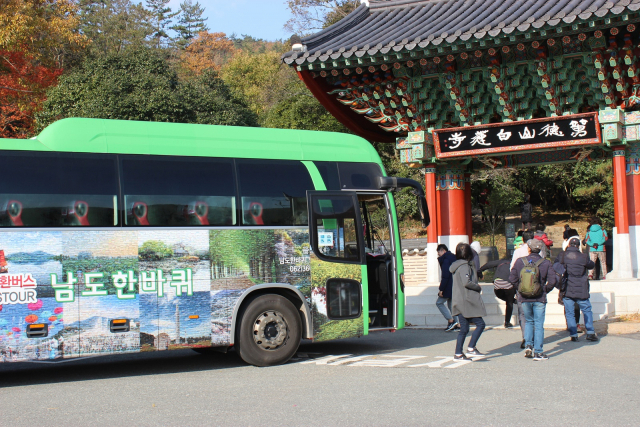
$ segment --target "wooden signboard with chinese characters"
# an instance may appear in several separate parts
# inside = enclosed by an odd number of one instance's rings
[[[537,151],[553,148],[601,144],[601,132],[596,112],[512,122],[496,123],[484,125],[434,130],[433,136],[436,158],[450,158],[476,156],[519,151]]]

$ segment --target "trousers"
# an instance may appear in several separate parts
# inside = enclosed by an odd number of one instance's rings
[[[469,323],[471,322],[475,324],[476,326],[468,346],[470,348],[474,348],[485,327],[485,322],[481,317],[469,318],[459,315],[458,317],[460,325],[460,329],[458,334],[455,354],[458,355],[463,354],[463,345],[470,328]]]

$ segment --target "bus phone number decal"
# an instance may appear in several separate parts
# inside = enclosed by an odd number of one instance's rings
[[[289,264],[289,272],[310,272],[310,257],[306,256],[301,257],[280,257],[278,262],[282,265]]]

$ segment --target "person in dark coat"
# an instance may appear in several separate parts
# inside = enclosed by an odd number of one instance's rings
[[[449,269],[452,263],[456,261],[455,255],[449,251],[447,246],[443,244],[439,244],[437,248],[438,260],[441,270],[441,279],[438,296],[436,303],[437,307],[448,322],[445,332],[450,332],[459,326],[457,316],[452,316],[451,313],[452,301],[451,303],[452,293],[453,278]]]
[[[563,301],[565,308],[565,315],[570,336],[572,341],[578,341],[577,325],[574,312],[576,303],[578,305],[583,314],[587,333],[587,340],[592,341],[598,340],[594,330],[592,309],[589,291],[590,287],[588,271],[595,267],[594,261],[589,259],[588,255],[581,253],[579,249],[581,243],[579,237],[571,237],[566,251],[558,255],[555,262],[564,264],[567,272],[567,287]]]
[[[491,261],[485,264],[480,268],[480,272],[490,269],[496,268],[494,279],[494,293],[496,297],[506,302],[505,321],[504,325],[506,329],[514,326],[510,322],[513,312],[513,308],[515,301],[516,289],[509,281],[510,270],[509,268],[511,260],[509,257],[501,260]]]
[[[485,327],[485,323],[482,318],[487,315],[485,307],[481,297],[481,288],[478,282],[477,273],[473,260],[473,252],[469,244],[459,243],[456,248],[456,261],[450,266],[450,271],[453,275],[452,300],[452,314],[457,315],[460,326],[454,358],[456,360],[468,360],[468,356],[482,356],[476,347],[477,342]],[[467,354],[463,353],[463,345],[469,330],[469,323],[474,323],[476,327],[473,333],[467,349]]]
[[[524,198],[524,202],[521,206],[521,214],[522,230],[528,230],[531,226],[533,210],[533,206],[530,202],[530,195],[526,194]]]
[[[527,242],[531,252],[528,256],[518,259],[511,270],[509,280],[518,290],[518,300],[523,309],[525,317],[525,357],[532,358],[537,361],[547,360],[548,356],[543,353],[544,327],[544,323],[547,299],[547,293],[554,289],[556,282],[556,276],[551,267],[551,262],[541,257],[540,253],[545,245],[541,240],[533,239]],[[521,270],[525,267],[525,259],[532,264],[542,260],[538,267],[540,275],[539,279],[542,286],[542,291],[541,295],[535,298],[526,298],[521,295],[519,287]]]

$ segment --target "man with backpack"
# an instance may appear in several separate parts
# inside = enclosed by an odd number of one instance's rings
[[[601,228],[601,221],[597,218],[592,218],[590,227],[585,238],[585,243],[589,248],[589,256],[591,261],[593,261],[594,265],[589,272],[589,279],[594,279],[595,262],[600,259],[600,266],[602,274],[602,280],[606,279],[607,270],[606,261],[605,243],[608,238],[606,231]]]
[[[532,238],[527,244],[531,252],[528,256],[519,258],[511,270],[509,280],[518,291],[518,300],[521,304],[525,318],[525,357],[540,361],[547,360],[548,356],[543,353],[544,325],[547,298],[546,294],[555,288],[556,276],[551,267],[551,262],[540,255],[544,245],[542,241]]]
[[[588,341],[598,341],[594,328],[592,308],[590,302],[588,270],[595,268],[595,262],[589,259],[587,255],[580,252],[579,248],[581,243],[579,237],[575,236],[570,238],[566,251],[559,254],[555,261],[554,268],[555,271],[564,270],[564,284],[561,280],[560,292],[564,294],[563,301],[565,309],[565,315],[570,336],[572,341],[578,341],[577,324],[575,317],[575,305],[577,304],[583,312]],[[556,268],[557,265],[562,265],[563,269]]]

